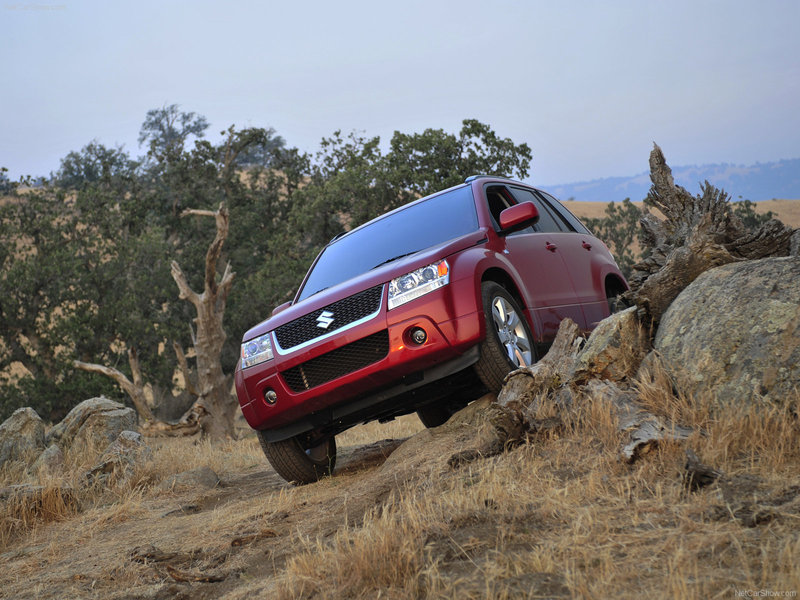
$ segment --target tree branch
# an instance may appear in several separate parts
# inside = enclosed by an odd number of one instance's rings
[[[179,298],[188,300],[198,308],[200,304],[200,298],[197,293],[192,290],[180,266],[174,259],[171,263],[171,274],[179,289]]]
[[[205,294],[217,294],[216,270],[216,266],[221,254],[222,248],[228,235],[229,227],[229,211],[222,202],[216,211],[193,209],[188,209],[182,212],[182,216],[188,215],[211,216],[215,217],[216,229],[216,235],[209,247],[206,255],[205,274]],[[175,278],[175,266],[178,264],[173,261],[173,278]],[[226,266],[226,275],[229,269]],[[230,277],[234,276],[231,272]],[[180,283],[177,284],[181,287]]]
[[[137,411],[142,419],[147,422],[154,422],[155,418],[152,412],[145,402],[143,389],[137,386],[132,382],[121,372],[116,369],[93,363],[88,363],[76,360],[72,364],[77,368],[88,372],[101,374],[114,380],[120,387],[131,399]]]

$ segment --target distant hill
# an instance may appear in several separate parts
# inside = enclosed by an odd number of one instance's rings
[[[800,159],[790,159],[776,162],[760,163],[748,166],[728,164],[717,164],[697,166],[681,166],[672,168],[676,183],[684,187],[693,194],[699,193],[700,184],[706,180],[730,194],[732,200],[747,199],[754,201],[769,200],[774,198],[785,199],[800,199]],[[582,182],[543,187],[560,199],[566,200],[571,198],[580,201],[620,201],[626,198],[636,201],[641,200],[647,195],[650,185],[649,172],[630,177],[614,177]]]

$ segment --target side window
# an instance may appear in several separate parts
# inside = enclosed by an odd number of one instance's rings
[[[556,218],[551,211],[541,199],[529,190],[518,188],[512,188],[513,193],[518,202],[533,202],[539,212],[539,219],[534,228],[535,232],[549,233],[565,231],[566,227],[560,225]]]
[[[516,204],[516,200],[510,195],[505,187],[501,186],[491,186],[486,188],[486,197],[490,214],[492,218],[494,227],[496,231],[500,231],[500,213],[504,210]]]
[[[590,234],[589,230],[565,207],[556,199],[551,195],[538,189],[538,192],[544,199],[569,225],[571,229],[579,233]]]

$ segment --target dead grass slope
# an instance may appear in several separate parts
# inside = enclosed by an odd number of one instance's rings
[[[656,377],[641,390],[651,410],[698,429],[688,443],[701,459],[725,473],[719,484],[688,492],[682,478],[686,459],[683,446],[665,445],[631,466],[619,461],[616,425],[604,405],[589,403],[572,419],[556,418],[552,407],[541,408],[541,428],[525,443],[494,457],[452,466],[449,458],[469,447],[476,434],[464,420],[423,432],[414,417],[356,428],[339,438],[342,455],[336,477],[299,489],[283,483],[267,466],[253,437],[218,447],[182,439],[165,440],[154,448],[154,460],[131,481],[106,492],[81,496],[81,509],[49,522],[30,522],[5,536],[0,562],[0,590],[9,598],[506,598],[638,596],[726,596],[737,590],[800,590],[800,451],[795,402],[787,408],[760,415],[751,411],[714,418],[684,399],[676,398]],[[202,465],[211,466],[223,480],[217,488],[177,493],[157,490],[157,484],[170,474]]]

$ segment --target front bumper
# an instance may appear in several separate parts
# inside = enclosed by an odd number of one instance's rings
[[[295,352],[288,352],[264,363],[242,370],[238,364],[235,375],[237,394],[245,419],[254,429],[290,431],[292,423],[307,422],[309,415],[325,412],[329,408],[362,401],[373,395],[376,401],[383,400],[387,389],[417,387],[425,384],[434,377],[446,375],[457,367],[463,368],[474,361],[471,355],[460,364],[459,359],[481,340],[482,313],[476,305],[472,278],[449,282],[451,284],[387,312],[385,289],[379,313],[368,321]],[[409,334],[416,327],[426,330],[427,338],[423,344],[415,344]],[[265,400],[265,393],[272,390],[278,398],[272,405]],[[446,364],[451,366],[436,372],[435,367]],[[351,357],[357,354],[358,358],[353,362]]]

